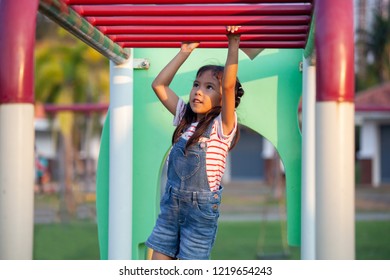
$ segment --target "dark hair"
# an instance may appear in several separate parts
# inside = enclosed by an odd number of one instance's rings
[[[197,142],[206,130],[213,119],[215,119],[221,112],[221,106],[216,106],[208,111],[205,115],[199,122],[196,129],[193,134],[188,140],[186,144],[186,148]],[[196,114],[192,110],[189,103],[187,103],[185,112],[183,117],[181,121],[174,131],[172,138],[172,144],[178,141],[183,132],[194,122],[196,121]],[[200,68],[197,72],[196,77],[200,76],[205,72],[210,70],[213,74],[220,82],[222,85],[222,79],[224,68],[223,66],[211,65],[205,65]],[[237,108],[244,93],[242,86],[238,78],[236,78],[235,93],[235,107]],[[238,129],[235,137],[230,148],[231,150],[235,146],[239,139],[239,129]]]

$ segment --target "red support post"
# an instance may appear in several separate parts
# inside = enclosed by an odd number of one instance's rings
[[[315,8],[316,26],[315,38],[316,56],[316,94],[315,119],[315,198],[315,214],[316,218],[315,225],[316,244],[315,249],[316,259],[328,260],[345,259],[355,259],[355,152],[354,89],[354,41],[353,0],[317,0]]]
[[[0,260],[31,260],[33,256],[34,202],[34,104],[34,55],[36,20],[38,5],[38,0],[0,0]]]
[[[34,56],[35,34],[35,23],[38,1],[22,1],[23,4],[13,0],[4,0],[0,2],[0,97],[0,104],[11,103],[34,103]]]
[[[316,33],[315,40],[317,63],[317,101],[324,101],[353,102],[354,98],[354,37],[353,14],[353,3],[349,0],[337,1],[339,0],[329,0],[325,1],[316,1]],[[335,10],[334,6],[339,6]]]

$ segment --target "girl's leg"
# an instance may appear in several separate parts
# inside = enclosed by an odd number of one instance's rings
[[[156,251],[153,251],[152,258],[152,260],[173,260],[173,258],[168,256]]]

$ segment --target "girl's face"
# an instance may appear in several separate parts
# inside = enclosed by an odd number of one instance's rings
[[[221,85],[218,79],[214,75],[211,70],[207,70],[197,77],[193,84],[192,89],[190,93],[190,105],[193,112],[197,114],[197,118],[198,122],[212,107],[221,106],[221,91],[222,93]]]

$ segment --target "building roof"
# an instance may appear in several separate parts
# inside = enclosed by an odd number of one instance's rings
[[[355,104],[356,108],[362,111],[390,111],[390,82],[389,82],[358,92],[355,97]]]

